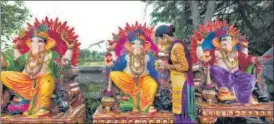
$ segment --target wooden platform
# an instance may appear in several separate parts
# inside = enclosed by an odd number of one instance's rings
[[[175,118],[173,113],[169,112],[158,112],[154,114],[139,113],[135,112],[122,113],[118,112],[117,113],[109,112],[104,112],[101,106],[99,106],[93,116],[93,123],[173,123],[175,122]]]
[[[47,117],[43,117],[37,118],[27,117],[20,115],[10,116],[12,115],[2,115],[1,120],[1,122],[5,124],[10,123],[10,124],[21,123],[41,123],[55,123],[53,124],[60,123],[84,123],[85,119],[85,106],[83,103],[82,105],[70,110],[67,111],[69,112],[64,113],[60,113],[56,115],[52,115]]]
[[[273,102],[269,103],[265,103],[255,104],[254,105],[250,104],[214,104],[210,105],[206,103],[198,103],[197,105],[199,113],[201,114],[199,118],[202,123],[214,123],[217,119],[219,117],[265,117],[271,121],[273,122],[273,110],[274,112],[273,106]]]

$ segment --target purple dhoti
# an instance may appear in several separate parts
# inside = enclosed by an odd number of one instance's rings
[[[252,94],[252,92],[256,82],[256,80],[255,76],[252,75],[245,72],[239,71],[239,70],[233,73],[229,72],[223,68],[218,66],[214,66],[213,64],[210,69],[211,75],[219,88],[224,87],[228,88],[231,91],[235,90],[235,95],[237,99],[238,102],[243,103],[249,103],[250,98]]]

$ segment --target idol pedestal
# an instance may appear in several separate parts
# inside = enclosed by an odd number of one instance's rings
[[[100,106],[99,106],[93,116],[93,123],[174,123],[175,121],[175,117],[173,113],[169,112],[157,112],[153,114],[148,113],[130,112],[123,113],[116,111],[118,112],[112,111],[108,112]]]
[[[83,104],[79,106],[78,107],[72,108],[65,113],[59,113],[46,116],[37,118],[38,117],[28,117],[21,115],[14,115],[16,116],[6,115],[2,114],[1,121],[1,123],[7,124],[7,123],[11,124],[22,123],[27,123],[31,124],[36,123],[42,124],[40,123],[51,123],[55,124],[60,123],[84,123],[85,119],[85,105]]]
[[[274,112],[273,106],[273,102],[269,103],[251,104],[213,104],[209,105],[208,103],[198,103],[197,106],[196,106],[201,114],[200,119],[201,123],[212,123],[216,122],[217,118],[222,117],[266,117],[269,121],[273,122],[273,110]]]

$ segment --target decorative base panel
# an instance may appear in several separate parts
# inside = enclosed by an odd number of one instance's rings
[[[68,110],[68,112],[64,113],[59,113],[55,115],[52,115],[44,117],[37,118],[31,117],[27,117],[20,115],[10,116],[12,115],[2,115],[1,120],[2,123],[6,124],[11,123],[9,124],[24,123],[44,123],[55,123],[53,124],[60,123],[84,123],[85,119],[85,107],[82,103],[82,105],[72,109]]]
[[[93,116],[93,123],[173,123],[175,122],[175,118],[173,113],[169,112],[159,112],[152,114],[143,113],[133,112],[124,113],[116,112],[117,113],[112,112],[108,112],[104,111],[101,106],[99,106]]]
[[[217,119],[219,117],[265,117],[271,121],[273,122],[273,110],[274,112],[273,106],[273,102],[269,103],[251,104],[214,104],[210,105],[207,103],[198,103],[197,106],[199,110],[199,113],[201,113],[200,119],[201,123],[214,123]]]

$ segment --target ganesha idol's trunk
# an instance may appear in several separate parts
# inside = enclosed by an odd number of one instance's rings
[[[136,55],[140,55],[142,53],[142,49],[140,48],[136,48],[133,50],[133,54]]]
[[[38,46],[40,45],[36,44],[34,44],[33,42],[31,51],[32,55],[36,55],[37,54],[41,51],[43,50]]]

